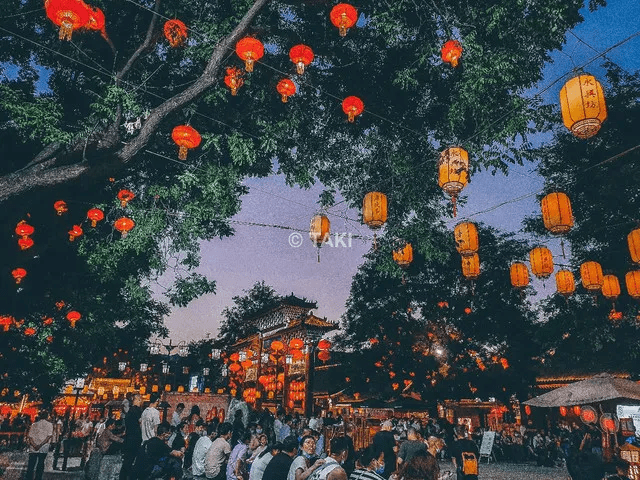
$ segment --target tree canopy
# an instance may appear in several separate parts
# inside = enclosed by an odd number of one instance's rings
[[[244,178],[280,172],[291,182],[307,187],[319,179],[327,188],[321,203],[331,205],[338,190],[350,205],[359,206],[365,192],[375,189],[388,193],[391,203],[387,236],[419,238],[417,249],[427,259],[442,258],[442,250],[429,227],[446,211],[435,178],[435,161],[443,147],[462,143],[472,156],[472,169],[507,169],[509,162],[521,162],[533,157],[528,135],[546,127],[543,107],[524,93],[538,82],[550,51],[561,48],[567,31],[581,21],[582,0],[442,2],[400,0],[394,3],[363,2],[358,23],[343,39],[328,21],[329,2],[318,1],[245,0],[215,3],[204,0],[92,2],[105,12],[107,41],[94,31],[75,31],[71,42],[60,41],[39,0],[1,0],[0,4],[10,16],[0,19],[0,34],[6,46],[0,54],[6,74],[0,81],[0,138],[5,154],[0,166],[0,195],[4,256],[0,264],[1,311],[18,321],[0,340],[3,354],[12,357],[0,381],[1,387],[40,387],[46,379],[35,371],[59,372],[58,378],[82,370],[123,342],[142,349],[149,334],[163,334],[162,318],[170,304],[183,305],[196,296],[215,290],[214,281],[197,274],[200,241],[233,234],[228,219],[239,210]],[[235,43],[246,34],[261,38],[267,51],[235,97],[230,95],[223,82],[225,67],[242,65],[234,52]],[[184,163],[176,160],[177,148],[170,138],[174,125],[189,124],[202,133],[203,143]],[[163,22],[178,17],[190,27],[186,46],[172,49],[161,35]],[[298,77],[286,52],[299,42],[312,46],[317,59]],[[464,49],[461,66],[454,70],[439,59],[441,45],[450,38],[460,39]],[[12,229],[23,218],[35,227],[34,247],[20,252]],[[340,110],[340,101],[349,94],[364,100],[365,113],[352,124]],[[288,75],[296,81],[300,90],[284,105],[274,85]],[[111,226],[122,215],[134,219],[136,226],[124,239]],[[103,207],[106,219],[93,230],[86,221],[86,211],[93,207]],[[77,329],[71,330],[62,317],[70,307],[84,313]],[[137,195],[125,208],[115,198],[118,190],[127,188]],[[15,267],[27,268],[28,276],[17,286],[9,274]],[[75,224],[81,224],[86,233],[70,244],[67,232]],[[52,209],[54,201],[65,200],[70,210],[59,218]],[[153,296],[160,277],[169,283],[163,300]],[[23,341],[26,326],[38,327],[29,347]],[[53,325],[40,325],[47,316],[55,316]],[[591,0],[591,9],[605,1]]]

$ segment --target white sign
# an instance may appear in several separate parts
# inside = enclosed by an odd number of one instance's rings
[[[496,432],[492,431],[485,431],[483,435],[480,450],[480,457],[485,456],[490,457],[492,450],[495,438]]]
[[[636,432],[640,432],[640,406],[617,405],[616,410],[616,414],[618,418],[631,418],[636,429]]]

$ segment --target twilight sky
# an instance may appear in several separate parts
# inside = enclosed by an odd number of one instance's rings
[[[236,232],[234,237],[202,243],[202,264],[199,271],[217,282],[217,293],[196,299],[187,308],[175,308],[166,320],[173,343],[203,338],[207,333],[216,336],[222,310],[232,304],[232,297],[251,287],[255,282],[263,280],[282,294],[290,293],[316,301],[319,305],[316,314],[337,321],[344,311],[344,304],[349,295],[352,277],[363,260],[361,256],[369,250],[370,244],[357,239],[332,247],[325,245],[321,252],[321,263],[317,262],[316,254],[307,234],[302,233],[301,247],[293,248],[289,242],[292,231],[233,223]],[[264,179],[250,179],[245,182],[251,192],[244,197],[242,210],[232,221],[282,225],[308,231],[310,218],[316,213],[317,198],[323,187],[317,185],[308,191],[286,186],[283,177],[275,175]],[[457,220],[539,190],[543,187],[543,180],[532,172],[534,165],[512,167],[508,177],[499,173],[493,176],[487,171],[475,174],[463,193],[469,203],[459,208]],[[608,6],[591,13],[585,7],[582,12],[586,20],[572,31],[599,53],[640,30],[640,3],[636,0],[611,0]],[[598,54],[569,33],[563,52],[552,53],[553,62],[546,67],[543,82],[530,92],[530,97],[560,76]],[[539,213],[539,207],[534,194],[524,199],[472,217],[473,221],[486,223],[506,231],[518,231],[525,216]],[[370,234],[369,229],[357,221],[358,212],[341,206],[328,210],[341,216],[330,215],[332,233]],[[640,68],[640,36],[609,52],[606,57],[632,73]],[[557,102],[562,81],[544,94],[545,103]],[[601,58],[584,70],[600,78],[603,73]],[[552,246],[555,255],[560,252]],[[344,220],[345,216],[356,221]]]

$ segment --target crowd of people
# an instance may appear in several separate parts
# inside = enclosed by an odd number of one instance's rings
[[[309,418],[279,410],[275,416],[269,410],[254,411],[239,397],[231,400],[227,413],[227,421],[222,422],[215,416],[202,416],[195,404],[188,413],[183,404],[177,404],[169,422],[163,422],[158,408],[160,395],[153,393],[144,409],[140,395],[130,396],[120,421],[104,417],[94,424],[85,415],[71,422],[68,438],[89,439],[85,472],[87,480],[97,480],[104,455],[117,454],[122,458],[119,480],[160,478],[180,480],[184,477],[206,480],[450,480],[477,480],[482,430],[477,429],[472,436],[464,424],[456,427],[445,419],[390,419],[383,421],[367,447],[357,452],[349,430],[340,415],[336,419],[329,411],[324,418],[317,414]],[[607,473],[603,464],[599,431],[593,427],[561,425],[549,432],[508,424],[496,433],[493,448],[494,459],[516,462],[535,462],[541,466],[566,468],[573,479],[600,480]],[[30,452],[26,480],[41,480],[47,451],[58,451],[61,421],[54,419],[50,422],[44,410],[31,426],[27,420],[26,442]],[[452,471],[441,471],[438,460],[451,459]],[[625,480],[624,465],[618,465],[619,476],[610,477]],[[322,432],[331,432],[327,440]],[[337,427],[331,430],[324,428],[329,425]]]

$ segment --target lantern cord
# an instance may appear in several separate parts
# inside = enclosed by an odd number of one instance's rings
[[[564,239],[561,239],[560,245],[561,244],[562,257],[566,259],[564,244]]]

